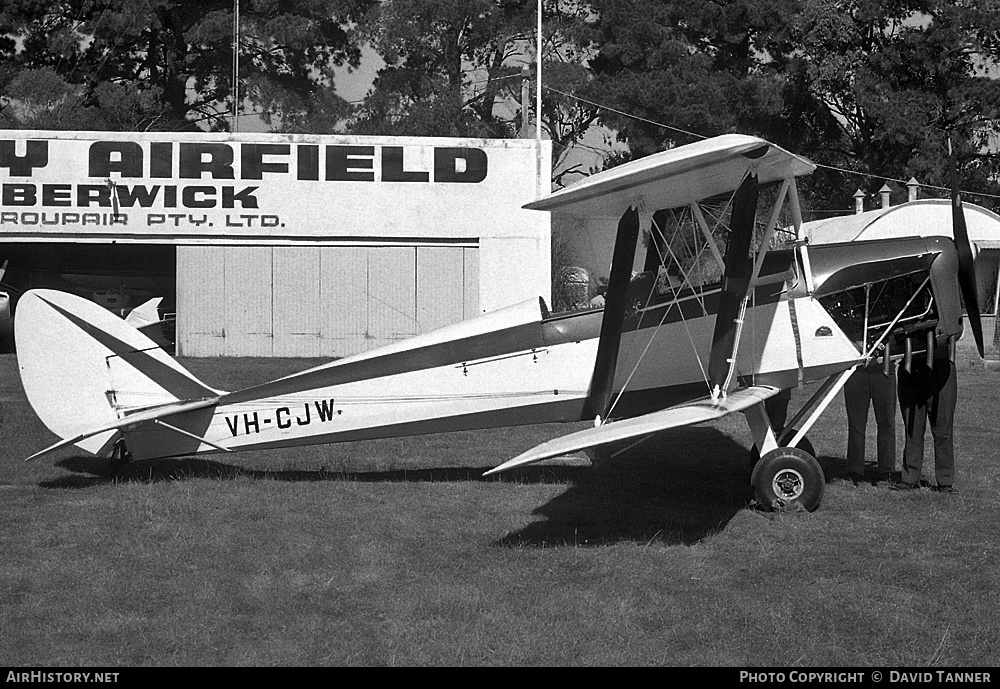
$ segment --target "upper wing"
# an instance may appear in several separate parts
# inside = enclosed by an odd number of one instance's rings
[[[640,199],[649,211],[685,206],[693,202],[735,190],[746,175],[748,160],[754,161],[761,185],[810,173],[815,169],[815,164],[757,137],[732,134],[712,138],[648,156],[591,176],[566,188],[527,204],[526,209],[558,211],[580,216],[618,217]]]
[[[588,448],[630,439],[677,427],[695,424],[719,418],[733,412],[740,411],[763,401],[779,392],[779,388],[768,386],[750,386],[733,392],[725,398],[713,400],[710,396],[663,410],[621,421],[608,423],[545,442],[485,473],[488,475]]]

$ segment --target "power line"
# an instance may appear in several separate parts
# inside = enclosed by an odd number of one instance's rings
[[[700,139],[707,139],[707,136],[669,125],[636,115],[571,94],[546,86],[545,89],[564,96],[568,98],[582,102],[599,109],[604,110],[632,119],[650,124],[665,129]],[[819,163],[814,163],[817,167],[834,171],[844,174],[895,182],[907,186],[908,181],[882,175],[862,172]],[[962,194],[996,199],[1000,199],[1000,195],[966,190],[959,190]],[[924,184],[919,185],[924,188],[947,192],[952,190],[948,187]]]
[[[834,166],[816,163],[817,167],[846,174],[886,181],[892,181],[905,186],[909,184],[908,181],[876,174],[860,172]],[[961,194],[973,195],[991,198],[996,198],[1000,199],[1000,195],[972,191],[960,190]],[[951,191],[950,187],[939,186],[920,183],[919,186],[926,189],[932,189],[947,192]]]
[[[604,105],[546,86],[545,89],[564,96],[587,104],[600,109],[605,110],[659,127],[701,139],[707,139],[709,137],[689,131],[632,114]]]

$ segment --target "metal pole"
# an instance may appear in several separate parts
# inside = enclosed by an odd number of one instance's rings
[[[541,119],[542,89],[542,8],[543,3],[542,0],[538,0],[537,7],[537,35],[536,58],[537,71],[536,78],[536,140],[540,142],[542,137]]]
[[[239,18],[239,0],[234,0],[233,39],[233,58],[232,65],[233,69],[232,80],[232,95],[233,99],[232,112],[231,129],[234,133],[238,132],[239,126],[238,118],[239,116],[239,45],[240,41]]]
[[[543,0],[538,0],[537,5],[536,44],[536,109],[535,118],[536,140],[536,195],[541,197],[542,189],[541,171],[543,167],[541,162],[542,150],[542,61],[542,20]]]

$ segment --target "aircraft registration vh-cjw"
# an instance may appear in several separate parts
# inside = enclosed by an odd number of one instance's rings
[[[953,191],[953,227],[940,236],[812,245],[802,236],[779,248],[775,234],[783,216],[797,234],[801,225],[795,179],[814,170],[815,164],[756,137],[727,135],[670,150],[609,170],[528,204],[527,208],[575,217],[613,218],[602,237],[613,248],[603,305],[552,314],[540,298],[237,392],[215,390],[197,379],[142,334],[91,301],[57,291],[33,290],[22,296],[15,324],[20,372],[26,394],[38,417],[62,440],[32,456],[37,458],[73,444],[91,453],[135,460],[358,440],[511,425],[594,420],[594,426],[542,444],[492,469],[489,474],[583,450],[608,455],[607,449],[737,412],[745,415],[759,458],[750,477],[757,501],[768,508],[816,509],[826,480],[804,437],[858,365],[876,358],[888,365],[922,356],[933,362],[935,347],[952,346],[962,331],[962,295],[981,355],[983,349],[972,252],[955,183]],[[820,381],[811,397],[783,428],[774,428],[764,403],[780,391]],[[634,271],[641,223],[650,222],[641,270]]]

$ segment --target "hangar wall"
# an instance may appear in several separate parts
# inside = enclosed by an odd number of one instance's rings
[[[269,356],[314,357],[362,352],[479,314],[479,248],[472,246],[242,247],[181,247],[177,254],[177,349],[180,354],[196,356]]]
[[[551,145],[548,141],[256,134],[0,131],[0,242],[172,245],[176,248],[177,354],[189,356],[344,356],[366,350],[539,295],[550,301],[550,223],[548,214],[521,207],[549,190]]]

